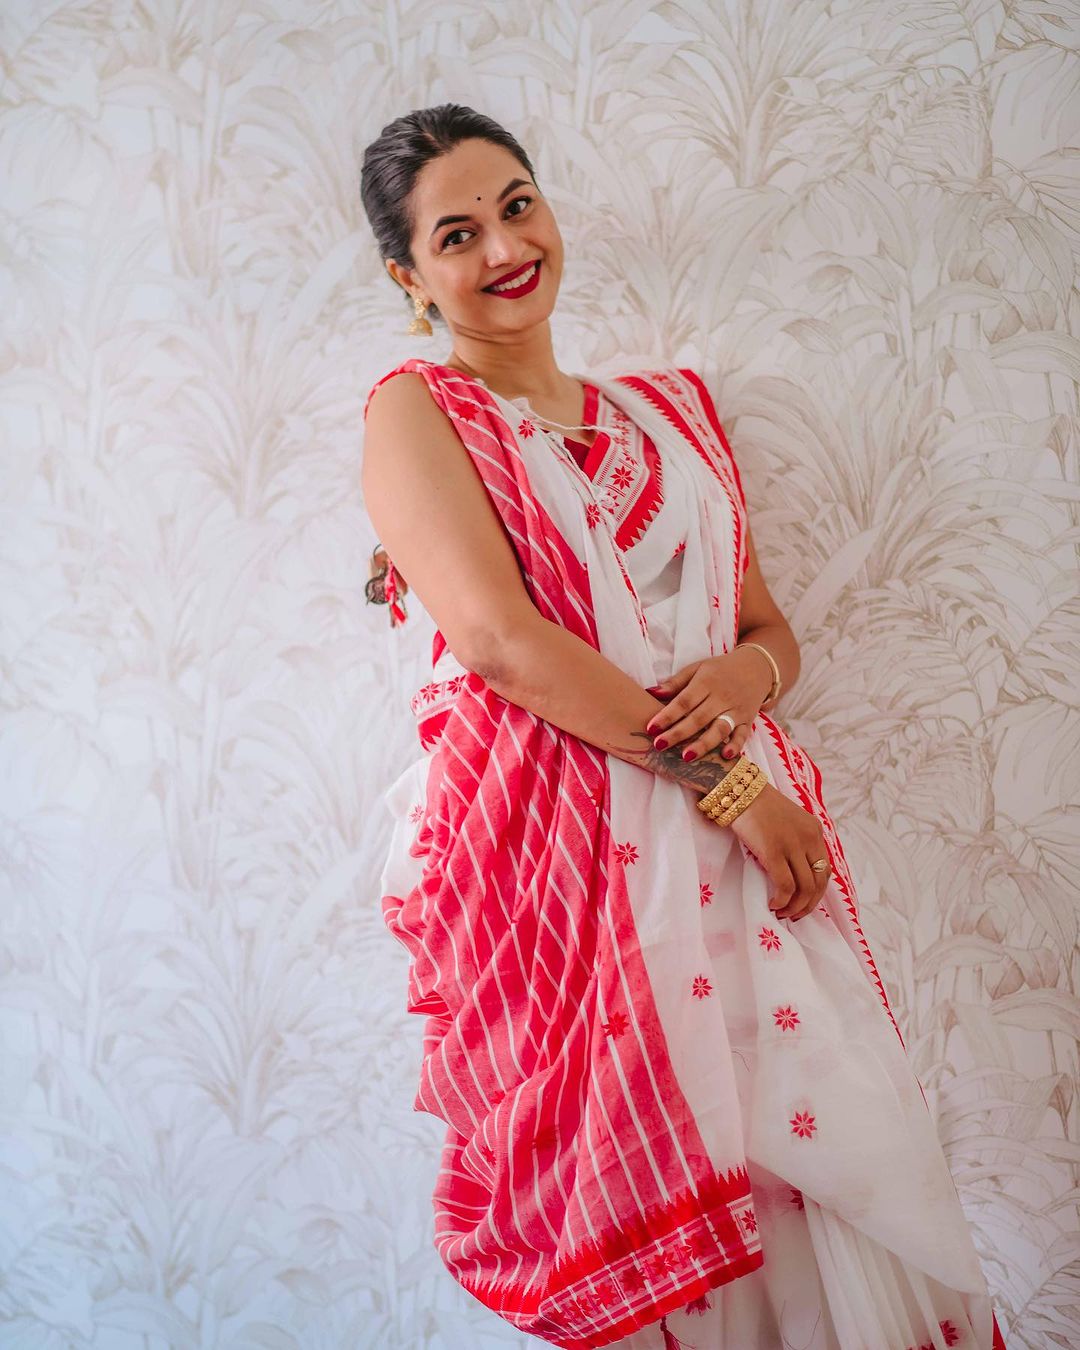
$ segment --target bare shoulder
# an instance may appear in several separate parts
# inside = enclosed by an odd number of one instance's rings
[[[444,471],[453,460],[468,455],[450,418],[439,408],[423,375],[414,371],[395,371],[386,376],[372,389],[364,409],[365,428],[362,467],[362,482],[366,494],[370,485],[376,488],[387,471],[407,474],[437,467]]]
[[[407,407],[420,407],[426,404],[437,410],[426,379],[419,372],[396,369],[380,378],[370,392],[364,407],[364,418],[366,434],[370,434],[373,416],[379,422]]]

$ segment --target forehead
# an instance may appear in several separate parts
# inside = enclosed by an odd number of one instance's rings
[[[414,209],[418,228],[430,227],[436,217],[446,212],[467,213],[479,206],[491,205],[498,194],[512,177],[529,178],[527,171],[507,149],[478,139],[469,139],[424,165],[417,177],[414,192]]]

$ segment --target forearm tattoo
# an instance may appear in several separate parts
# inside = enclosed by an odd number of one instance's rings
[[[681,745],[671,746],[659,751],[652,745],[652,738],[647,732],[635,730],[630,734],[644,743],[640,751],[632,749],[629,753],[643,766],[653,772],[675,780],[687,787],[707,792],[726,777],[738,762],[739,756],[726,760],[722,758],[722,747],[716,747],[688,762],[683,761]]]

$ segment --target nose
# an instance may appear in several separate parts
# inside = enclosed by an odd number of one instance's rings
[[[485,259],[489,268],[504,267],[509,263],[524,259],[529,254],[523,253],[520,237],[515,238],[514,233],[510,228],[501,225],[489,230],[486,237]]]

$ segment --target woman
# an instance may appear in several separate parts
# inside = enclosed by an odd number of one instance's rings
[[[432,676],[411,700],[424,753],[385,794],[396,822],[382,881],[384,919],[411,954],[408,1007],[427,1016],[417,1108],[439,1115],[449,1126],[434,1198],[437,1250],[461,1285],[520,1329],[564,1347],[874,1350],[1002,1346],[969,1229],[858,919],[857,899],[812,761],[765,712],[799,675],[799,647],[758,570],[738,469],[704,383],[690,370],[662,368],[588,380],[557,368],[549,323],[563,268],[562,238],[525,152],[507,131],[470,109],[448,104],[399,118],[365,151],[362,198],[388,271],[416,308],[412,332],[430,332],[426,310],[446,321],[453,348],[443,363],[411,358],[379,379],[365,403],[364,495],[385,548],[368,597],[390,602],[392,623],[404,620],[403,595],[413,589],[436,622]]]

